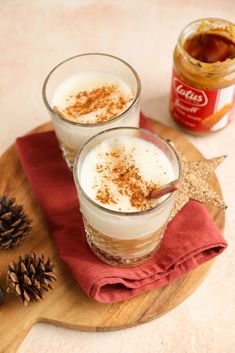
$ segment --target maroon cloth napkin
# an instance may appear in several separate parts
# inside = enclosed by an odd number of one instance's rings
[[[220,232],[203,205],[195,201],[190,201],[169,224],[159,248],[147,262],[135,268],[118,268],[107,265],[94,256],[87,245],[84,232],[82,218],[79,208],[76,190],[73,180],[72,174],[68,169],[61,155],[54,132],[49,132],[33,134],[17,139],[17,149],[24,170],[43,210],[49,226],[59,255],[81,287],[88,296],[100,302],[111,303],[125,300],[144,292],[167,284],[195,268],[202,263],[211,259],[222,252],[226,248],[227,244]],[[151,123],[142,115],[141,125],[151,129]]]

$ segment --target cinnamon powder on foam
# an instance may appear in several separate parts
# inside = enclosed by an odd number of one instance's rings
[[[149,198],[151,192],[159,186],[151,182],[148,182],[141,176],[139,168],[134,163],[131,153],[128,153],[122,150],[123,151],[116,151],[106,152],[103,164],[97,164],[96,169],[98,173],[102,173],[102,187],[96,192],[96,199],[103,204],[118,204],[118,196],[127,196],[130,201],[130,205],[138,210],[146,210],[153,207],[152,202]],[[109,187],[110,183],[114,185],[116,190],[114,191]]]
[[[89,91],[80,91],[75,95],[69,97],[74,99],[74,103],[66,107],[63,112],[68,120],[75,121],[79,121],[79,117],[91,113],[96,113],[96,117],[95,121],[87,121],[87,123],[98,123],[107,121],[112,119],[121,114],[128,104],[133,98],[128,97],[121,93],[117,85],[108,85],[99,87]]]

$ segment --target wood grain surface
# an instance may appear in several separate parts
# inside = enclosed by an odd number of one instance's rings
[[[27,308],[22,305],[18,298],[12,295],[6,295],[5,303],[0,308],[0,353],[14,353],[33,324],[37,322],[47,322],[71,328],[88,331],[103,331],[120,329],[143,323],[163,315],[181,303],[197,288],[208,273],[213,261],[209,261],[181,278],[168,285],[158,289],[150,291],[127,301],[113,304],[101,304],[90,299],[86,296],[58,258],[46,223],[40,208],[21,167],[14,143],[0,158],[0,194],[6,192],[11,196],[16,197],[18,203],[24,204],[25,210],[33,220],[33,228],[30,234],[18,248],[4,251],[0,251],[0,286],[5,288],[7,264],[11,261],[17,260],[18,256],[33,251],[50,256],[56,264],[56,272],[58,279],[52,291],[47,293],[44,300],[37,303],[30,303]],[[151,125],[157,133],[172,140],[178,149],[184,152],[190,160],[203,158],[199,151],[183,136],[178,132],[157,122],[150,121]],[[208,206],[208,210],[218,227],[223,232],[225,219],[224,211]],[[49,122],[37,128],[31,132],[40,132],[53,129]],[[222,196],[219,184],[214,175],[210,180],[215,190]]]

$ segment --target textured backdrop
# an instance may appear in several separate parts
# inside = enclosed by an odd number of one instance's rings
[[[44,77],[55,64],[66,58],[80,53],[94,51],[110,53],[121,57],[134,66],[139,73],[143,82],[142,107],[143,111],[150,116],[176,128],[168,113],[168,99],[171,73],[173,48],[180,32],[185,25],[194,19],[211,16],[234,20],[235,6],[234,0],[176,0],[172,1],[158,0],[125,0],[121,1],[111,0],[79,0],[48,1],[44,0],[0,0],[0,73],[0,153],[20,135],[49,119],[41,97],[41,89]],[[225,234],[230,246],[217,260],[208,276],[196,292],[177,308],[161,318],[141,326],[116,332],[102,333],[85,333],[42,324],[35,325],[19,349],[19,353],[59,352],[64,353],[131,353],[235,353],[235,243],[234,239],[235,225],[235,193],[233,185],[235,178],[235,127],[233,122],[228,128],[217,134],[204,138],[188,137],[207,158],[228,153],[228,158],[218,169],[218,174],[228,206]],[[4,171],[0,171],[0,177],[4,177]]]

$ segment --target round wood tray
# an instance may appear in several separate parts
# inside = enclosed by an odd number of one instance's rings
[[[207,274],[214,261],[209,261],[169,285],[148,292],[126,301],[113,304],[103,304],[93,301],[86,296],[58,258],[46,223],[35,197],[21,167],[14,143],[0,158],[0,169],[1,173],[0,188],[0,194],[6,192],[11,196],[16,197],[18,203],[24,204],[25,210],[33,220],[33,229],[22,245],[15,249],[0,252],[0,285],[4,285],[6,276],[7,264],[17,259],[19,255],[33,251],[50,256],[56,264],[58,280],[54,286],[54,290],[47,293],[45,299],[37,303],[31,303],[25,308],[16,297],[7,295],[4,305],[0,307],[1,315],[1,333],[0,352],[9,353],[14,353],[26,334],[33,324],[40,321],[77,329],[89,331],[102,331],[120,329],[143,323],[163,315],[181,303],[198,287]],[[159,134],[172,140],[180,151],[184,152],[190,160],[204,158],[197,149],[183,136],[178,132],[157,122],[149,121],[152,130]],[[223,233],[225,218],[223,210],[207,206],[208,210],[218,227]],[[52,129],[51,123],[47,123],[35,129],[31,132],[40,132]],[[211,183],[215,190],[222,196],[219,184],[215,176],[211,177]]]

